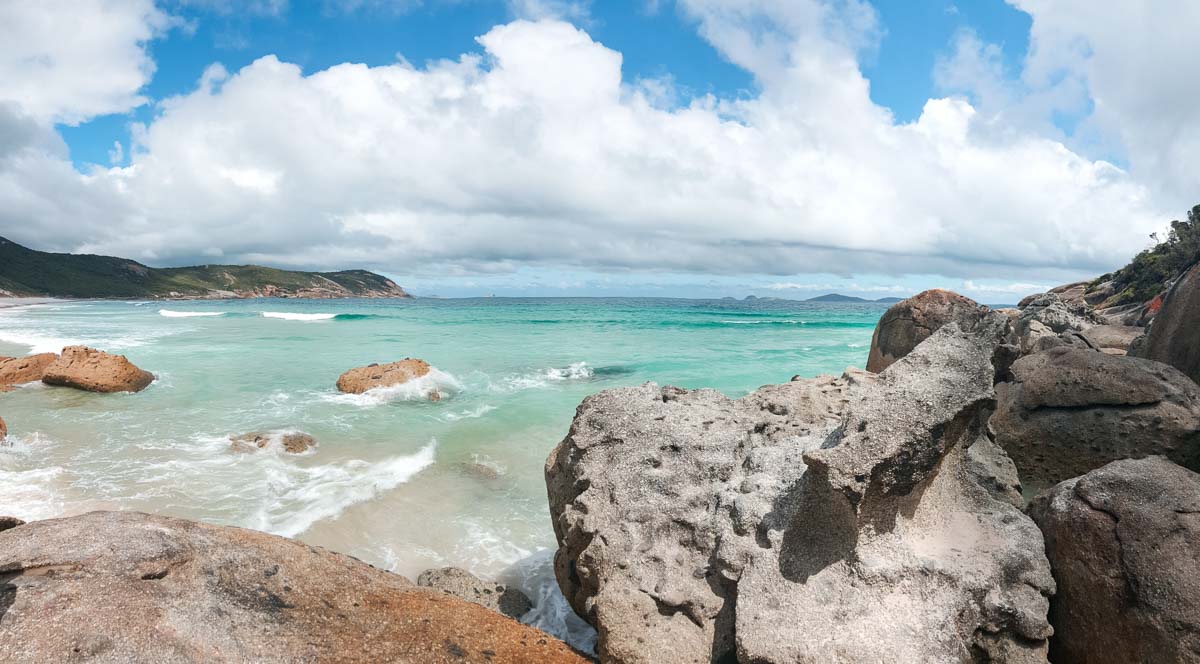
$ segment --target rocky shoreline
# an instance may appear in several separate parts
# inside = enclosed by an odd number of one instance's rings
[[[1026,299],[1016,309],[993,311],[953,292],[928,291],[892,306],[877,325],[866,370],[769,385],[737,400],[718,393],[651,384],[601,391],[580,404],[569,432],[545,462],[547,493],[556,542],[555,576],[572,609],[596,629],[598,661],[657,664],[719,662],[1200,662],[1200,385],[1200,271],[1198,265],[1176,280],[1164,298],[1116,313],[1096,309],[1078,283]],[[229,661],[574,662],[592,657],[517,621],[531,604],[521,593],[453,568],[427,571],[414,583],[336,553],[266,534],[130,512],[97,512],[25,524],[0,518],[0,639],[15,661]],[[35,380],[97,391],[142,390],[154,377],[122,358],[82,347],[57,355],[0,359],[0,384]],[[431,369],[418,359],[352,369],[338,381],[339,389],[350,393],[418,380]],[[247,452],[273,444],[303,454],[317,443],[301,432],[252,432],[231,440]]]

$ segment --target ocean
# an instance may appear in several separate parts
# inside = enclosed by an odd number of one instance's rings
[[[519,586],[539,605],[525,620],[586,649],[590,631],[569,611],[553,580],[550,563],[554,545],[543,479],[544,458],[566,433],[578,402],[597,390],[652,381],[690,388],[715,388],[735,398],[766,384],[864,366],[874,325],[887,305],[810,303],[775,300],[689,300],[638,298],[490,298],[393,300],[261,300],[153,302],[53,302],[0,310],[0,356],[61,350],[64,345],[83,344],[125,355],[158,378],[142,393],[102,395],[33,384],[0,395],[0,413],[11,431],[8,444],[0,447],[0,514],[36,520],[100,509],[140,510],[262,530],[337,550],[412,578],[426,568],[452,565]],[[406,357],[423,358],[436,368],[422,383],[359,395],[339,394],[333,384],[347,368]],[[304,430],[319,441],[315,450],[296,456],[271,448],[252,453],[231,452],[229,436],[255,431]],[[426,398],[432,388],[444,395],[437,403]]]

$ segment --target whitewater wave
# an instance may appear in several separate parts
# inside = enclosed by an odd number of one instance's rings
[[[165,309],[160,309],[158,313],[162,316],[170,318],[212,317],[218,317],[224,315],[225,312],[206,312],[184,311],[176,311]]]
[[[541,549],[521,560],[505,571],[504,578],[525,593],[532,601],[534,608],[520,618],[521,622],[546,632],[585,653],[594,653],[597,637],[595,630],[575,614],[557,583],[553,568],[554,549]]]
[[[565,367],[552,367],[525,374],[510,376],[504,379],[498,387],[499,391],[514,391],[547,387],[551,384],[566,381],[591,379],[595,374],[595,370],[584,361],[569,364]],[[497,389],[497,385],[492,385],[493,389]]]
[[[260,314],[265,318],[269,318],[298,321],[311,321],[330,320],[336,317],[338,314],[326,313],[302,313],[280,312],[269,312],[265,311]]]
[[[456,377],[449,373],[432,367],[427,374],[400,384],[372,389],[360,394],[326,394],[321,397],[327,401],[352,405],[360,407],[373,407],[396,401],[428,401],[435,392],[444,397],[463,390],[462,385]]]
[[[0,330],[0,341],[29,347],[29,354],[48,353],[46,352],[60,353],[64,347],[84,343],[79,340],[70,338],[50,336],[34,333],[29,333],[17,330]]]
[[[449,412],[442,415],[441,419],[448,422],[452,422],[467,419],[476,419],[484,415],[497,409],[496,407],[488,404],[483,404],[478,407],[473,409],[468,409],[456,412]]]
[[[56,517],[62,514],[64,502],[56,487],[64,482],[65,469],[57,466],[26,468],[34,449],[52,444],[36,433],[26,437],[11,434],[0,446],[0,503],[3,507],[5,514],[29,521]]]
[[[397,456],[376,462],[353,460],[341,463],[304,467],[296,465],[279,455],[246,455],[247,459],[261,459],[265,461],[261,481],[267,490],[258,510],[248,520],[249,527],[288,537],[294,537],[304,532],[317,522],[339,516],[349,507],[370,500],[407,482],[418,473],[434,464],[437,441],[433,440],[414,454]]]
[[[734,325],[804,325],[806,321],[795,319],[772,319],[770,320],[723,320],[719,323]]]

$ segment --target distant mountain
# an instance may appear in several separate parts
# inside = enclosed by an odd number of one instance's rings
[[[849,303],[895,303],[903,300],[903,298],[891,297],[887,297],[873,300],[852,296],[832,293],[807,299],[806,302]]]
[[[30,249],[0,237],[0,295],[84,298],[224,298],[279,297],[335,298],[352,297],[410,297],[401,287],[383,276],[367,271],[312,272],[292,271],[259,266],[210,265],[174,268],[152,268],[128,259],[96,255],[47,253]]]

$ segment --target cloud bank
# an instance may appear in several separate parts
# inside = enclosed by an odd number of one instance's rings
[[[759,90],[751,99],[703,97],[675,106],[669,81],[630,81],[621,76],[622,57],[573,24],[553,19],[513,21],[477,38],[481,51],[421,66],[344,64],[309,74],[268,54],[235,73],[213,64],[189,94],[160,101],[153,122],[135,128],[127,165],[76,173],[49,122],[76,122],[143,104],[138,92],[154,69],[145,45],[170,20],[147,2],[107,3],[91,2],[112,28],[48,56],[49,36],[31,32],[20,47],[0,46],[0,233],[42,248],[120,254],[159,264],[254,261],[302,267],[366,266],[399,274],[487,274],[527,266],[720,274],[937,274],[961,278],[1004,277],[1026,280],[1050,273],[1103,271],[1122,263],[1196,191],[1200,171],[1186,168],[1186,149],[1197,155],[1199,105],[1180,98],[1199,65],[1144,77],[1188,58],[1187,31],[1167,34],[1185,46],[1158,45],[1133,65],[1112,66],[1146,44],[1118,23],[1139,18],[1063,8],[1057,2],[1013,1],[1034,16],[1033,46],[1020,81],[1003,81],[988,63],[988,45],[962,40],[938,73],[945,85],[977,94],[928,100],[918,120],[903,124],[872,101],[857,59],[876,45],[882,30],[870,5],[853,0],[680,0],[679,9],[726,58],[753,74]],[[1080,103],[1079,93],[1095,102],[1076,137],[1065,137],[1046,121],[1049,112]],[[8,3],[0,25],[37,25],[35,4]],[[1119,146],[1128,157],[1128,169],[1086,155],[1083,143]],[[37,75],[63,85],[32,85]]]

